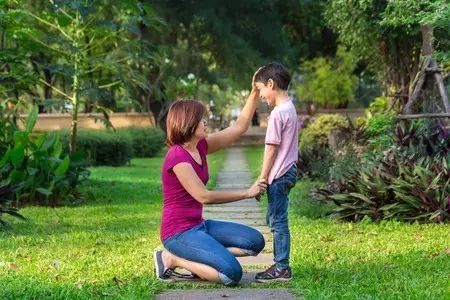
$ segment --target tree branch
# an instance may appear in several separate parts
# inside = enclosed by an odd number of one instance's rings
[[[64,96],[70,100],[73,101],[73,98],[60,90],[52,85],[48,83],[44,80],[40,78],[39,77],[39,81],[43,83],[51,88],[60,94]]]

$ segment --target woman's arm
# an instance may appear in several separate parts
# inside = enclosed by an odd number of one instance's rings
[[[208,153],[212,153],[224,148],[230,145],[248,130],[252,117],[259,103],[259,92],[254,83],[255,72],[253,76],[252,85],[252,89],[250,94],[243,109],[242,110],[235,123],[229,127],[223,130],[213,134],[209,135],[207,139],[208,147]]]
[[[226,203],[254,197],[265,191],[266,187],[266,184],[262,182],[255,182],[248,190],[230,191],[208,191],[205,186],[196,173],[191,164],[187,163],[180,163],[173,167],[173,171],[182,185],[191,196],[202,204],[222,203]]]

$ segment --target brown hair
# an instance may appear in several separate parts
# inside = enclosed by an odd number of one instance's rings
[[[201,120],[206,114],[206,107],[201,103],[194,100],[176,100],[170,107],[168,113],[166,122],[167,134],[166,143],[170,146],[178,144],[182,144],[190,140],[194,134]]]

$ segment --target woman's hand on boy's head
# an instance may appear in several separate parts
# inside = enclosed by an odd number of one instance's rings
[[[252,93],[258,93],[259,95],[259,90],[256,86],[255,78],[257,74],[261,69],[263,67],[258,68],[253,75],[252,80]]]

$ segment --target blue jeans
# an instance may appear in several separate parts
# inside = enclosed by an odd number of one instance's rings
[[[167,239],[163,241],[164,247],[172,254],[190,261],[201,263],[212,267],[218,271],[221,282],[226,285],[238,283],[242,277],[242,267],[234,255],[227,250],[228,247],[234,247],[239,248],[249,255],[255,256],[264,248],[265,244],[263,235],[257,230],[245,225],[228,222],[212,220],[207,220],[203,223]]]
[[[292,187],[295,186],[297,179],[297,168],[295,163],[285,174],[275,180],[269,185],[267,190],[268,200],[268,207],[266,219],[268,224],[272,231],[273,237],[274,260],[277,268],[280,269],[285,269],[289,268],[290,244],[290,234],[288,222],[288,195]]]

